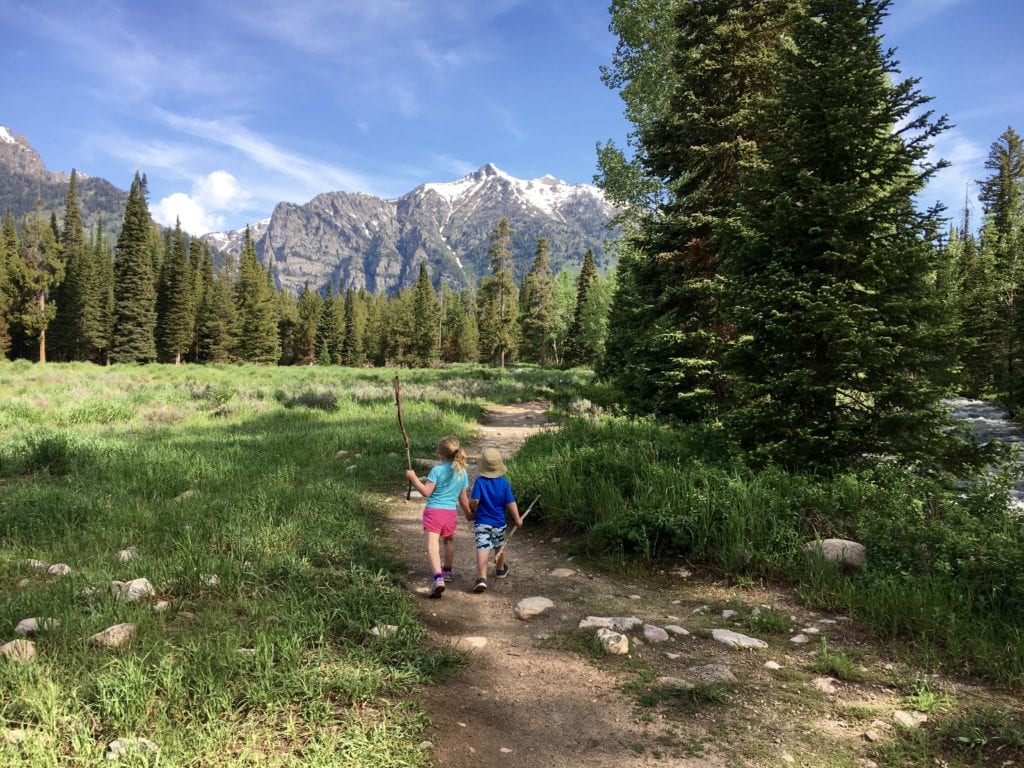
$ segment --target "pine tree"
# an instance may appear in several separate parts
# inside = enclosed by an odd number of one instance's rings
[[[230,362],[235,359],[235,351],[238,346],[238,320],[235,305],[233,291],[228,275],[231,270],[226,270],[213,276],[211,284],[204,294],[204,305],[202,309],[202,326],[200,338],[200,354],[203,361],[217,363]]]
[[[333,300],[323,308],[327,316],[327,338],[330,361],[332,365],[341,365],[343,354],[345,335],[345,298],[340,288],[334,293]]]
[[[513,275],[512,231],[507,218],[503,218],[492,233],[489,254],[491,272],[481,283],[478,299],[479,327],[481,357],[504,368],[507,358],[513,358],[517,352],[518,332],[517,326],[518,312],[518,292]]]
[[[585,254],[582,266],[576,282],[576,295],[573,319],[568,335],[568,343],[565,355],[565,361],[567,365],[588,365],[594,362],[592,351],[586,348],[581,335],[583,330],[585,308],[588,301],[588,296],[597,274],[592,252],[589,248]]]
[[[608,356],[619,364],[608,372],[619,391],[633,393],[626,403],[636,412],[653,412],[683,420],[709,418],[728,406],[728,388],[720,365],[729,341],[729,325],[722,320],[721,239],[730,228],[745,170],[756,163],[760,133],[759,104],[773,89],[776,53],[791,9],[799,5],[788,0],[679,0],[664,4],[627,0],[613,5],[613,27],[621,37],[613,67],[603,72],[606,83],[620,91],[635,129],[630,139],[638,151],[631,163],[607,146],[601,155],[604,188],[628,202],[640,202],[639,213],[627,218],[631,266],[622,272],[619,286],[632,300],[617,302],[616,321],[637,331],[634,337],[612,334]],[[646,381],[639,386],[633,375],[642,371]],[[568,360],[578,362],[574,349]]]
[[[92,286],[89,301],[96,309],[95,317],[90,317],[85,331],[88,347],[93,350],[94,361],[98,363],[109,364],[115,317],[115,304],[114,297],[115,273],[113,251],[103,236],[102,219],[97,224],[92,244],[93,260],[96,278]]]
[[[912,80],[893,82],[896,67],[891,51],[883,50],[880,28],[889,0],[807,0],[806,11],[793,22],[792,45],[780,54],[778,93],[765,107],[762,166],[749,175],[740,214],[744,229],[736,236],[726,267],[738,342],[730,361],[742,407],[727,422],[754,456],[794,466],[851,464],[867,454],[923,458],[944,450],[938,381],[949,373],[949,340],[943,336],[942,306],[935,288],[937,212],[918,213],[913,199],[937,168],[926,159],[930,141],[946,123],[916,112],[926,101]]]
[[[238,323],[237,354],[242,360],[259,363],[273,364],[278,362],[280,355],[280,346],[278,334],[278,311],[276,294],[273,289],[268,271],[259,263],[249,227],[247,225],[242,254],[239,262],[238,279],[235,289]]]
[[[51,225],[39,216],[28,216],[23,226],[20,244],[20,257],[22,268],[17,276],[20,281],[19,292],[21,297],[20,322],[27,335],[37,341],[37,361],[44,364],[47,360],[46,332],[56,313],[54,304],[48,302],[50,290],[63,279],[64,267],[60,245]]]
[[[523,284],[521,299],[521,313],[522,345],[525,358],[536,362],[543,366],[552,364],[555,359],[555,346],[556,310],[554,296],[554,276],[550,266],[548,241],[546,237],[541,237],[538,241],[535,258]]]
[[[345,297],[345,334],[342,358],[344,366],[363,366],[366,361],[366,350],[364,342],[367,326],[368,308],[365,295],[350,288]]]
[[[316,359],[319,365],[330,365],[332,362],[330,345],[332,336],[330,325],[331,319],[330,309],[333,305],[335,298],[333,294],[332,286],[329,282],[326,287],[326,295],[322,301],[321,310],[318,314],[315,342]]]
[[[615,274],[613,273],[606,277],[595,276],[586,292],[586,296],[580,315],[580,327],[578,341],[578,348],[587,365],[597,368],[604,358],[609,322],[610,308],[616,284]]]
[[[980,183],[979,198],[983,205],[985,220],[982,230],[982,251],[992,255],[995,283],[998,293],[998,320],[1000,345],[994,365],[996,372],[995,393],[1005,397],[1010,404],[1016,406],[1024,397],[1024,372],[1020,371],[1021,341],[1018,331],[1024,311],[1020,297],[1024,281],[1024,192],[1024,142],[1011,126],[992,145],[985,166],[992,174]]]
[[[383,366],[387,364],[384,347],[386,343],[389,307],[388,298],[382,295],[373,295],[368,297],[368,301],[366,309],[366,319],[362,344],[367,362],[372,365]]]
[[[110,359],[115,362],[150,362],[156,359],[155,331],[156,319],[156,292],[153,268],[153,252],[151,238],[151,221],[142,181],[137,172],[130,189],[122,227],[115,250],[115,278],[114,289],[115,311]]]
[[[13,291],[10,279],[10,270],[8,264],[9,260],[7,250],[6,239],[0,234],[0,360],[5,359],[9,350],[11,341],[10,337],[8,316],[10,312]]]
[[[18,346],[16,337],[20,331],[17,315],[19,305],[18,284],[17,278],[21,269],[16,223],[11,209],[7,207],[4,213],[2,228],[0,228],[0,254],[4,254],[4,281],[0,288],[4,295],[0,302],[0,312],[4,313],[0,323],[4,328],[5,343],[4,354],[13,354]]]
[[[54,290],[53,296],[57,309],[50,335],[54,356],[61,360],[91,360],[95,351],[89,343],[87,331],[94,321],[99,308],[94,302],[92,293],[96,267],[91,249],[86,245],[77,188],[77,173],[73,169],[68,186],[61,242],[66,266],[64,278]]]
[[[309,290],[308,283],[303,288],[298,300],[297,313],[298,318],[294,335],[295,339],[295,360],[297,364],[306,365],[313,363],[317,358],[316,351],[317,331],[324,302],[318,292]]]
[[[158,324],[157,329],[160,357],[165,360],[180,364],[183,356],[192,346],[194,288],[190,262],[179,220],[177,220],[162,267],[158,292]]]
[[[440,311],[439,304],[428,274],[426,261],[420,262],[418,278],[412,291],[412,338],[410,364],[419,367],[429,367],[438,356]]]
[[[299,323],[297,299],[288,291],[276,292],[278,307],[278,334],[280,346],[280,352],[279,365],[291,365],[296,363],[296,333]]]
[[[189,310],[190,314],[190,326],[189,359],[193,361],[199,361],[199,344],[200,330],[202,322],[200,313],[203,306],[204,293],[208,285],[205,262],[209,253],[209,246],[199,238],[192,238],[189,249],[189,272],[191,277]]]

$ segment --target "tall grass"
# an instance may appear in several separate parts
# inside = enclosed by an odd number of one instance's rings
[[[522,448],[510,471],[520,493],[543,495],[543,516],[584,533],[584,546],[593,553],[643,559],[682,557],[734,575],[777,578],[793,583],[808,602],[847,614],[934,665],[985,676],[1014,687],[1024,687],[1024,520],[1007,514],[1005,489],[984,478],[968,488],[917,475],[891,464],[833,476],[796,475],[773,467],[754,471],[739,461],[721,434],[706,426],[671,430],[649,423],[606,417],[569,419],[560,432],[535,436]],[[869,566],[858,573],[846,573],[807,557],[806,543],[828,537],[851,538],[867,545]]]
[[[412,766],[430,763],[420,748],[423,715],[401,700],[416,686],[438,679],[459,663],[458,656],[428,646],[381,527],[382,492],[394,489],[404,469],[404,453],[395,418],[390,371],[301,368],[46,365],[0,364],[0,642],[12,639],[15,623],[30,616],[59,618],[62,624],[37,638],[38,660],[26,666],[0,662],[0,727],[26,731],[18,744],[0,738],[0,765],[104,765],[105,744],[116,738],[139,736],[157,742],[164,766]],[[484,399],[528,399],[545,393],[551,382],[542,371],[497,375],[469,365],[453,371],[402,372],[407,424],[414,454],[429,456],[443,433],[469,437]],[[147,577],[170,609],[157,614],[152,603],[122,604],[110,598],[110,581]],[[121,621],[136,623],[137,633],[129,648],[111,652],[88,647],[88,636]],[[28,558],[70,564],[74,574],[57,579],[26,569]],[[120,563],[115,553],[128,546],[138,547],[139,560]],[[374,625],[396,625],[397,632],[381,639],[369,633]]]

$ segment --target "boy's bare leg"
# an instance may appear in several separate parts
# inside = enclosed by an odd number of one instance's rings
[[[495,558],[495,564],[496,570],[501,570],[505,564],[505,555],[503,551]]]
[[[478,574],[479,578],[486,579],[488,567],[488,562],[491,550],[487,549],[480,550],[478,549],[476,553],[477,559]]]

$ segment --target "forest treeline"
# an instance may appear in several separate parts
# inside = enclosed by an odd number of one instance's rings
[[[437,291],[423,262],[415,286],[396,295],[373,295],[362,289],[342,292],[329,285],[324,293],[306,287],[297,297],[274,287],[272,264],[261,265],[248,229],[241,257],[216,269],[208,244],[176,229],[161,229],[151,219],[146,198],[146,176],[135,175],[125,208],[124,219],[116,244],[106,241],[101,224],[88,237],[83,230],[76,173],[71,173],[62,223],[54,215],[29,214],[18,224],[9,211],[4,215],[0,248],[0,355],[35,360],[110,362],[240,362],[304,364],[432,366],[444,362],[508,362],[521,359],[547,365],[593,365],[602,354],[614,276],[598,276],[589,250],[578,275],[565,269],[556,276],[550,267],[547,239],[539,239],[531,268],[520,286],[514,279],[511,227],[504,218],[491,235],[491,270],[474,289],[456,290],[444,283]]]

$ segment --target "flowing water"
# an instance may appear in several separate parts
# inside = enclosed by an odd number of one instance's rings
[[[1017,447],[1024,452],[1024,428],[1012,421],[1007,411],[999,406],[985,401],[965,398],[952,398],[945,401],[950,408],[952,416],[968,425],[981,444],[985,444],[994,441]],[[1010,490],[1011,506],[1024,513],[1024,476],[1020,476]]]

